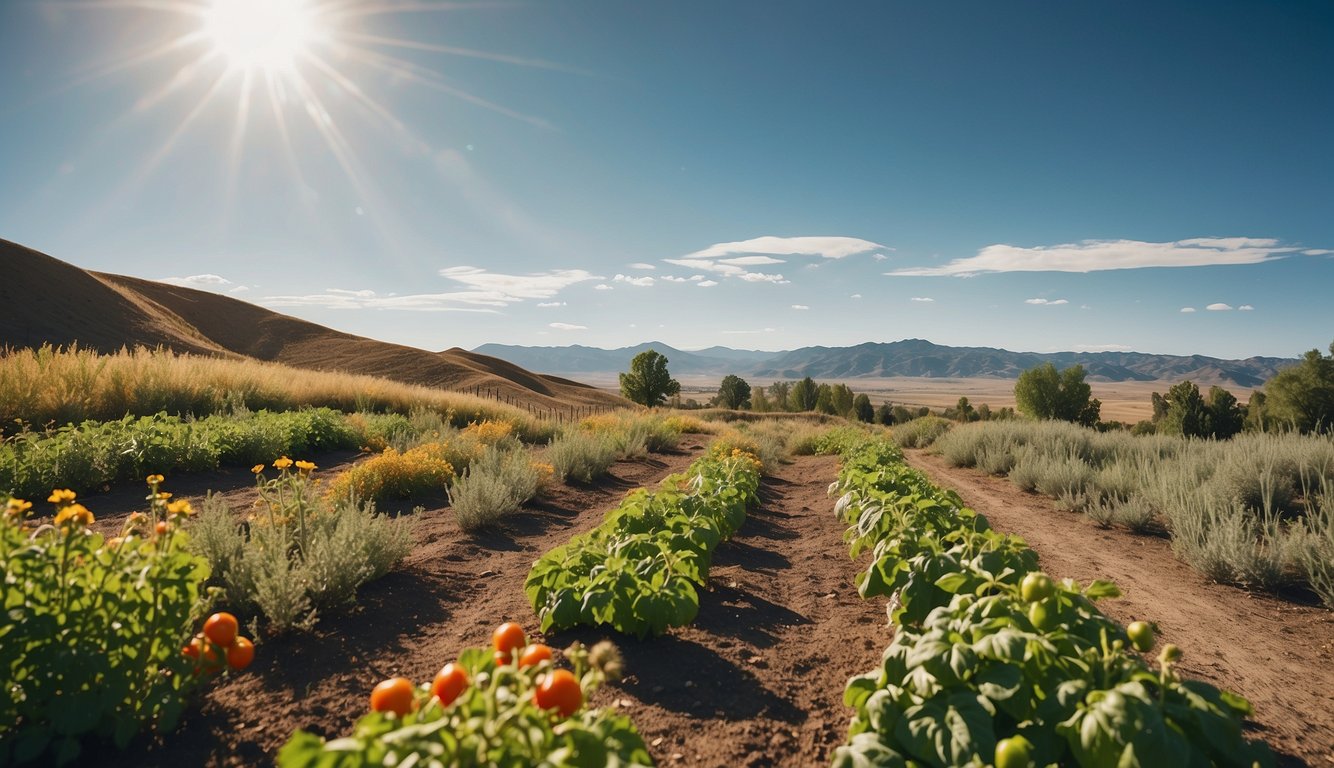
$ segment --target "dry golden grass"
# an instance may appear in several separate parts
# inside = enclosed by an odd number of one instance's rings
[[[324,406],[347,412],[363,410],[405,412],[417,407],[445,414],[457,425],[486,421],[509,423],[524,440],[545,436],[552,428],[523,410],[490,399],[363,375],[305,370],[249,359],[227,359],[139,349],[106,355],[84,350],[59,351],[45,346],[36,350],[15,350],[0,354],[0,425],[9,430],[19,418],[31,425],[117,419],[129,414],[146,415],[162,411],[200,416],[234,408],[286,410],[309,406]]]

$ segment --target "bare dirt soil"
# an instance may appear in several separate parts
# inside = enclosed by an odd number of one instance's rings
[[[702,766],[802,766],[822,764],[844,736],[850,712],[840,702],[846,678],[874,667],[889,639],[882,601],[861,601],[851,583],[854,571],[825,490],[838,471],[834,458],[802,457],[763,480],[762,501],[734,540],[719,547],[696,624],[650,640],[614,637],[626,658],[627,679],[599,692],[597,704],[622,708],[632,716],[659,764]],[[177,731],[151,743],[146,737],[122,753],[91,756],[101,766],[248,766],[268,764],[295,728],[330,737],[342,736],[365,710],[368,691],[379,680],[399,674],[423,682],[466,647],[488,644],[492,628],[506,619],[536,625],[521,586],[531,562],[545,551],[596,525],[624,493],[684,468],[705,445],[699,436],[687,436],[677,451],[641,462],[618,462],[610,477],[588,488],[562,487],[541,503],[514,516],[502,530],[477,537],[460,533],[445,507],[418,512],[418,545],[403,567],[364,588],[356,614],[324,617],[313,632],[261,641],[251,670],[222,680],[202,696]],[[555,647],[601,639],[606,631],[582,628],[545,638]],[[250,480],[237,473],[213,480],[233,480],[229,500],[244,505]],[[120,492],[128,508],[108,517],[108,524],[135,506],[128,490]],[[177,488],[194,487],[204,481],[182,479]],[[100,499],[99,508],[114,509],[110,495]]]
[[[1157,623],[1160,643],[1174,642],[1184,650],[1183,673],[1244,695],[1255,706],[1255,733],[1279,752],[1281,765],[1334,766],[1334,614],[1324,608],[1210,582],[1173,556],[1168,539],[1099,527],[1083,515],[1055,510],[1049,499],[1021,491],[1006,479],[948,466],[941,457],[922,451],[907,451],[908,460],[940,486],[954,489],[998,530],[1022,536],[1039,553],[1043,569],[1056,578],[1072,577],[1083,583],[1100,578],[1115,581],[1124,593],[1123,598],[1099,602],[1105,613],[1124,623],[1141,619]]]

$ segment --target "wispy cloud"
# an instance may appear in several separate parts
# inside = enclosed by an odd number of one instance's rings
[[[1193,307],[1183,307],[1179,310],[1181,314],[1182,313],[1195,313],[1197,310]]]
[[[1220,303],[1213,303],[1206,306],[1205,309],[1211,311],[1229,311],[1233,309],[1233,307],[1225,303],[1218,302]]]
[[[566,331],[588,330],[586,326],[561,322],[554,322],[549,324],[549,327],[557,330]]]
[[[613,286],[603,283],[594,286],[594,289],[600,291],[609,291],[614,290]]]
[[[1307,249],[1302,251],[1302,254],[1311,256],[1334,255],[1334,250],[1326,249]]]
[[[850,296],[851,299],[862,299],[863,295],[859,293],[855,293]]]
[[[652,276],[632,277],[622,274],[616,274],[613,279],[616,282],[622,282],[633,286],[642,287],[649,287],[654,285],[655,280]]]
[[[913,302],[924,303],[934,303],[936,299],[929,297],[913,297],[909,300]]]
[[[656,266],[651,264],[640,262],[628,264],[628,267],[632,269],[645,270],[656,270]]]
[[[803,311],[811,309],[808,305],[799,304],[792,304],[791,307],[794,310],[798,310]]]
[[[892,250],[873,242],[855,238],[831,236],[783,237],[765,236],[748,240],[718,243],[678,258],[663,259],[667,263],[727,277],[735,277],[750,282],[789,283],[782,275],[755,271],[749,268],[787,263],[785,257],[816,257],[826,259],[839,259],[858,254],[881,250]]]
[[[1239,305],[1238,310],[1241,311],[1253,311],[1254,307],[1248,304],[1244,304],[1240,306]]]
[[[704,288],[710,288],[719,285],[718,281],[710,280],[702,280],[697,282],[697,286]]]
[[[335,309],[377,309],[415,311],[482,311],[493,312],[500,308],[534,299],[551,300],[562,290],[579,283],[603,278],[583,270],[557,270],[519,275],[493,272],[478,267],[460,266],[440,270],[439,274],[446,279],[464,285],[464,290],[406,295],[382,294],[369,290],[327,289],[323,294],[267,296],[260,303],[273,307],[319,307]]]
[[[749,282],[768,282],[780,284],[786,284],[790,282],[784,278],[782,274],[770,274],[762,273],[748,272],[739,275],[740,279]]]
[[[247,286],[236,284],[232,281],[215,274],[201,274],[183,277],[165,277],[158,280],[160,282],[182,287],[219,293],[237,293],[249,290]]]
[[[567,302],[559,301],[552,301],[550,302],[539,302],[536,306],[540,308],[549,308],[562,307],[567,306]]]
[[[767,327],[762,329],[748,330],[725,330],[721,332],[726,335],[750,335],[772,333],[776,331],[776,329],[772,327]]]
[[[1031,298],[1025,300],[1025,303],[1030,305],[1045,306],[1052,306],[1067,305],[1069,300],[1063,299],[1050,300],[1043,298]]]
[[[885,274],[893,276],[947,276],[966,277],[980,274],[1006,272],[1051,271],[1084,273],[1094,271],[1160,267],[1185,267],[1254,264],[1282,258],[1301,249],[1282,245],[1277,239],[1232,237],[1228,238],[1198,238],[1159,243],[1129,240],[1087,240],[1077,243],[1026,248],[1001,244],[985,246],[975,256],[953,260],[940,267],[914,267],[895,270]]]

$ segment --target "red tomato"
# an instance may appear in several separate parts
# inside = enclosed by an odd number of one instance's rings
[[[234,615],[224,612],[219,612],[210,616],[204,624],[203,633],[208,639],[220,646],[229,647],[236,639],[238,631],[238,622]]]
[[[253,660],[255,651],[252,642],[244,637],[237,637],[232,645],[226,650],[226,658],[228,666],[237,671],[243,670],[249,666]]]
[[[535,666],[544,661],[552,661],[553,657],[551,649],[544,644],[532,644],[524,649],[522,653],[519,657],[518,664],[521,668]]]
[[[431,692],[440,702],[442,706],[448,706],[454,702],[467,686],[469,682],[468,677],[463,668],[453,663],[445,665],[435,677],[432,685]]]
[[[542,678],[534,692],[534,703],[543,710],[555,709],[564,719],[574,714],[583,705],[583,693],[578,680],[569,670],[557,669]]]
[[[411,711],[414,697],[414,686],[407,678],[398,677],[383,681],[374,688],[370,697],[371,710],[378,712],[392,712],[403,718]]]

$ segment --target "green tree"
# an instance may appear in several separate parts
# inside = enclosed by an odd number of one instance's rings
[[[865,393],[856,395],[854,399],[852,410],[857,420],[866,423],[872,423],[875,419],[875,409],[872,404],[869,397]]]
[[[1262,390],[1253,390],[1247,403],[1244,427],[1249,431],[1264,431],[1268,420],[1266,409],[1266,396]]]
[[[765,393],[765,387],[757,387],[752,390],[750,407],[752,411],[759,413],[766,413],[774,410],[773,405],[770,401]]]
[[[769,395],[773,405],[773,409],[777,411],[785,411],[792,410],[790,395],[791,383],[784,381],[774,381],[769,388]]]
[[[988,403],[983,403],[976,408],[976,420],[981,421],[988,421],[992,419],[992,413]]]
[[[815,382],[809,377],[805,377],[791,387],[789,398],[789,410],[798,412],[814,410],[818,396],[818,388]]]
[[[1205,437],[1210,434],[1209,417],[1209,410],[1196,385],[1190,381],[1184,381],[1170,388],[1164,399],[1167,404],[1166,412],[1159,425],[1159,433],[1178,435],[1189,437]]]
[[[875,415],[875,423],[888,426],[894,423],[893,407],[889,402],[885,402],[876,408]]]
[[[729,374],[722,379],[718,397],[719,403],[722,407],[734,410],[741,408],[749,408],[751,401],[751,387],[746,381],[735,375]]]
[[[1330,343],[1330,356],[1323,356],[1315,349],[1308,351],[1300,363],[1280,370],[1265,386],[1264,410],[1268,420],[1289,426],[1303,432],[1334,432],[1334,343]]]
[[[896,424],[901,424],[906,423],[916,418],[916,414],[905,406],[901,405],[897,405],[892,407],[892,419],[891,423]]]
[[[835,407],[832,388],[827,384],[820,384],[817,388],[817,393],[816,402],[814,408],[816,412],[828,415],[836,415],[837,411]]]
[[[1096,424],[1100,415],[1100,401],[1091,397],[1091,388],[1084,380],[1086,374],[1082,365],[1076,365],[1059,372],[1052,363],[1025,371],[1020,375],[1015,387],[1016,403],[1019,411],[1038,419],[1053,419],[1073,422],[1088,426]]]
[[[680,390],[679,382],[671,378],[667,368],[668,358],[654,350],[648,350],[637,355],[632,359],[629,372],[620,374],[619,378],[622,395],[633,402],[651,407],[662,405],[667,397],[679,394]]]
[[[1210,434],[1216,439],[1228,439],[1242,431],[1245,419],[1245,412],[1231,392],[1219,386],[1212,386],[1206,399],[1206,407],[1208,411]]]
[[[964,422],[968,422],[977,420],[976,412],[966,396],[961,396],[957,402],[955,407],[949,415],[956,420]]]
[[[851,389],[847,386],[843,384],[836,384],[831,389],[831,395],[834,412],[838,415],[850,418],[854,416],[853,410],[855,397]]]

